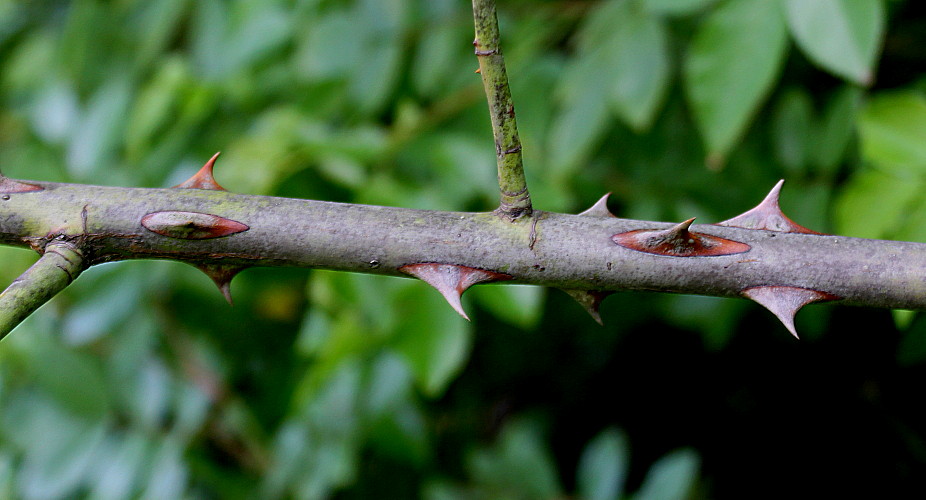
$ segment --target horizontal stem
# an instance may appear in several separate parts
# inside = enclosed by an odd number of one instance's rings
[[[636,289],[731,297],[740,296],[746,288],[767,285],[791,286],[823,291],[849,304],[926,310],[926,244],[874,240],[693,224],[690,230],[749,245],[748,252],[708,257],[656,255],[623,247],[611,240],[615,234],[644,229],[666,229],[672,224],[605,217],[536,212],[533,217],[508,223],[489,213],[438,212],[237,194],[208,190],[123,188],[32,182],[44,190],[12,194],[9,200],[0,202],[0,244],[37,247],[46,243],[63,227],[70,227],[67,239],[81,242],[81,249],[89,263],[139,258],[175,259],[200,265],[231,266],[285,266],[333,269],[400,276],[403,265],[424,262],[449,263],[507,273],[517,282],[569,289],[604,290]],[[245,225],[247,229],[230,235],[208,239],[186,239],[158,234],[141,225],[145,215],[165,211],[209,214]],[[81,218],[82,224],[63,224]]]

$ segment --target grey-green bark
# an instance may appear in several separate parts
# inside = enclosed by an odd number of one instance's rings
[[[0,295],[0,340],[22,321],[72,282],[87,267],[81,251],[64,237],[54,239],[45,246],[42,257],[18,278],[4,291]]]
[[[779,184],[759,207],[720,225],[669,224],[614,218],[602,201],[579,216],[533,211],[523,169],[521,147],[501,48],[494,1],[474,0],[475,49],[489,106],[497,158],[501,204],[493,213],[437,212],[225,193],[211,176],[213,158],[198,175],[175,189],[116,188],[10,180],[0,175],[0,243],[33,248],[43,257],[0,296],[0,337],[71,282],[85,267],[102,262],[146,258],[172,259],[192,263],[208,274],[230,300],[228,284],[239,270],[255,266],[287,266],[417,276],[435,286],[462,313],[458,297],[470,284],[494,279],[566,289],[597,318],[597,305],[607,292],[618,290],[649,290],[730,297],[747,296],[773,311],[793,333],[793,316],[804,304],[824,300],[879,307],[926,309],[926,245],[812,234],[787,219],[777,206]]]
[[[285,266],[332,269],[401,276],[400,267],[413,263],[436,262],[477,268],[512,275],[512,282],[579,290],[649,290],[730,297],[741,296],[744,290],[759,286],[787,286],[823,291],[848,304],[926,310],[926,244],[874,240],[695,224],[690,230],[750,245],[748,252],[709,257],[687,257],[656,255],[625,248],[612,241],[612,235],[640,229],[664,229],[671,224],[589,215],[575,215],[539,212],[512,223],[492,213],[439,212],[238,194],[214,190],[117,188],[29,181],[44,190],[10,194],[0,205],[0,243],[41,249],[63,237],[83,254],[87,265],[117,260],[147,258],[176,259],[203,267]],[[217,238],[187,239],[158,234],[141,225],[145,215],[166,211],[189,212],[219,216],[246,225],[249,229]],[[68,283],[63,273],[49,282],[48,297]],[[50,268],[50,259],[41,268]]]
[[[514,106],[510,91],[506,69],[502,53],[495,4],[494,0],[473,0],[475,32],[474,45],[490,112],[496,152],[500,193],[500,205],[498,213],[513,220],[531,214],[532,206],[523,168],[522,157],[522,148],[518,133]]]

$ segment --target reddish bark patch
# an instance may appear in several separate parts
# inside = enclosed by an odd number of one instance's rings
[[[0,194],[8,194],[30,192],[43,190],[44,188],[40,186],[16,181],[0,175]]]
[[[142,226],[155,233],[172,238],[194,240],[209,239],[227,236],[249,230],[249,226],[239,222],[215,215],[193,212],[170,211],[148,213],[141,220]]]
[[[694,219],[690,219],[671,228],[662,230],[644,229],[626,232],[613,235],[611,240],[616,244],[629,249],[652,254],[676,257],[710,257],[737,254],[749,251],[752,247],[747,244],[707,234],[689,231],[690,226]]]

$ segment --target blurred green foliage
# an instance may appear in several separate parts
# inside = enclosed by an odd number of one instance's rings
[[[229,309],[207,278],[193,268],[170,262],[128,262],[96,266],[0,344],[0,498],[208,498],[645,499],[792,496],[795,490],[878,495],[915,491],[926,465],[926,416],[915,402],[926,376],[926,320],[916,315],[812,306],[796,318],[805,340],[797,345],[767,312],[742,300],[620,293],[604,304],[602,330],[562,293],[517,286],[477,287],[466,296],[473,323],[462,321],[432,289],[412,280],[305,270],[249,270],[232,285],[237,305]],[[430,209],[491,210],[496,201],[493,146],[474,58],[470,6],[461,0],[0,0],[0,169],[13,178],[159,188],[179,183],[219,149],[218,178],[230,191]],[[792,219],[821,232],[926,242],[926,15],[915,0],[508,0],[500,3],[503,44],[520,125],[527,175],[538,209],[577,212],[611,190],[615,213],[633,219],[722,221],[755,205],[778,178],[788,178],[782,203]],[[0,247],[0,282],[9,283],[36,258],[31,252]]]

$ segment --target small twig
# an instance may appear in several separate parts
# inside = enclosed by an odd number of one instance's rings
[[[488,102],[496,150],[501,201],[497,212],[510,220],[514,220],[532,213],[531,201],[523,169],[521,147],[511,95],[504,60],[501,52],[499,30],[494,0],[473,0],[475,35],[474,45]]]
[[[64,241],[52,241],[47,245],[41,258],[18,278],[4,291],[0,295],[0,340],[27,317],[71,283],[87,266],[82,253],[71,243]]]

